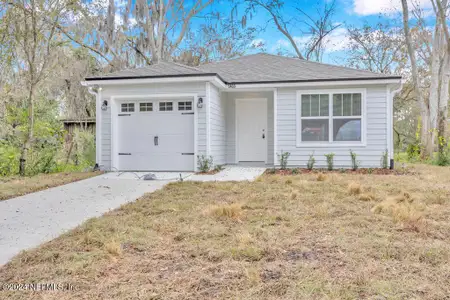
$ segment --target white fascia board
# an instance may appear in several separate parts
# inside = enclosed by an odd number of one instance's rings
[[[127,79],[122,79],[100,80],[95,80],[83,81],[81,84],[85,86],[98,85],[98,86],[117,85],[143,84],[150,83],[162,83],[193,82],[204,82],[209,81],[219,85],[220,81],[216,76],[196,76],[194,77],[181,77],[159,78],[149,78]],[[224,87],[226,85],[222,82]]]
[[[361,86],[372,85],[398,84],[402,81],[399,79],[379,79],[375,80],[347,80],[343,81],[339,80],[335,81],[321,81],[313,82],[315,81],[305,82],[297,82],[275,83],[271,83],[267,84],[265,83],[245,84],[237,84],[232,88],[228,86],[227,90],[236,90],[256,88],[268,88],[291,87],[317,87],[330,86],[334,87],[339,86],[354,86],[361,85]]]
[[[270,83],[233,84],[228,84],[224,82],[217,76],[195,76],[193,77],[181,77],[159,78],[118,79],[104,80],[90,80],[81,82],[82,85],[86,86],[99,85],[97,86],[118,85],[138,84],[155,83],[166,83],[189,82],[210,82],[221,90],[232,91],[241,91],[255,89],[255,88],[260,89],[273,90],[273,88],[286,87],[314,87],[333,86],[331,87],[354,85],[352,86],[395,84],[401,84],[403,80],[397,79],[384,79],[362,80],[347,80],[325,81],[290,82]]]

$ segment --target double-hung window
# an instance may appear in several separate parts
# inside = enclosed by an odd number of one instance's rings
[[[315,91],[307,92],[299,91],[297,98],[297,147],[318,145],[322,144],[327,145],[331,143],[347,145],[362,145],[364,139],[363,134],[363,122],[364,96],[365,94],[363,90],[339,90],[335,91]]]

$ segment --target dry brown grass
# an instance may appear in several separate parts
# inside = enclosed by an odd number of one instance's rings
[[[121,244],[115,241],[112,241],[105,244],[105,250],[110,254],[114,256],[121,256],[122,252],[122,248]]]
[[[36,292],[18,292],[0,291],[0,299],[212,299],[444,299],[450,295],[450,202],[440,200],[450,193],[450,169],[416,165],[417,175],[387,176],[335,174],[325,184],[316,181],[316,174],[300,174],[293,176],[267,175],[253,183],[200,183],[186,182],[168,185],[164,189],[145,196],[99,218],[92,219],[76,229],[36,249],[21,253],[8,264],[0,269],[0,282],[45,282],[70,283],[76,287],[76,291]],[[359,196],[349,196],[347,188],[351,182],[358,182],[365,189]],[[358,200],[362,195],[374,192],[381,202]],[[293,183],[285,184],[289,178]]]
[[[424,217],[424,211],[427,207],[425,205],[414,198],[410,193],[404,191],[397,195],[388,197],[383,201],[376,205],[372,208],[372,212],[380,214],[386,214],[391,216],[395,222],[403,224],[406,227],[415,231],[422,232],[426,230],[426,223]]]
[[[319,181],[325,181],[327,179],[327,175],[323,173],[319,173],[317,176],[316,180]]]
[[[361,184],[355,182],[351,182],[348,186],[348,193],[351,195],[357,195],[361,194],[362,190]]]
[[[366,201],[372,201],[376,200],[376,196],[375,194],[371,192],[367,192],[367,193],[360,194],[358,198],[359,200]]]
[[[69,173],[63,173],[41,174],[31,177],[21,177],[17,176],[0,178],[0,201],[5,200],[23,195],[58,186],[96,176],[101,174],[101,172],[73,172]]]
[[[223,217],[235,219],[239,219],[242,215],[242,205],[237,203],[233,203],[231,204],[227,204],[217,205],[210,208],[208,212],[211,215],[215,217],[221,218]]]

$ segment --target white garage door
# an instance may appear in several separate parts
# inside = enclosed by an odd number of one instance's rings
[[[119,169],[125,171],[194,171],[194,124],[193,99],[188,99],[164,99],[140,101],[123,101],[119,103],[118,126],[118,135]]]

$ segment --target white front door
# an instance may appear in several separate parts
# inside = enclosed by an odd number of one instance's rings
[[[236,99],[237,147],[237,160],[245,162],[265,162],[267,155],[267,99]]]

